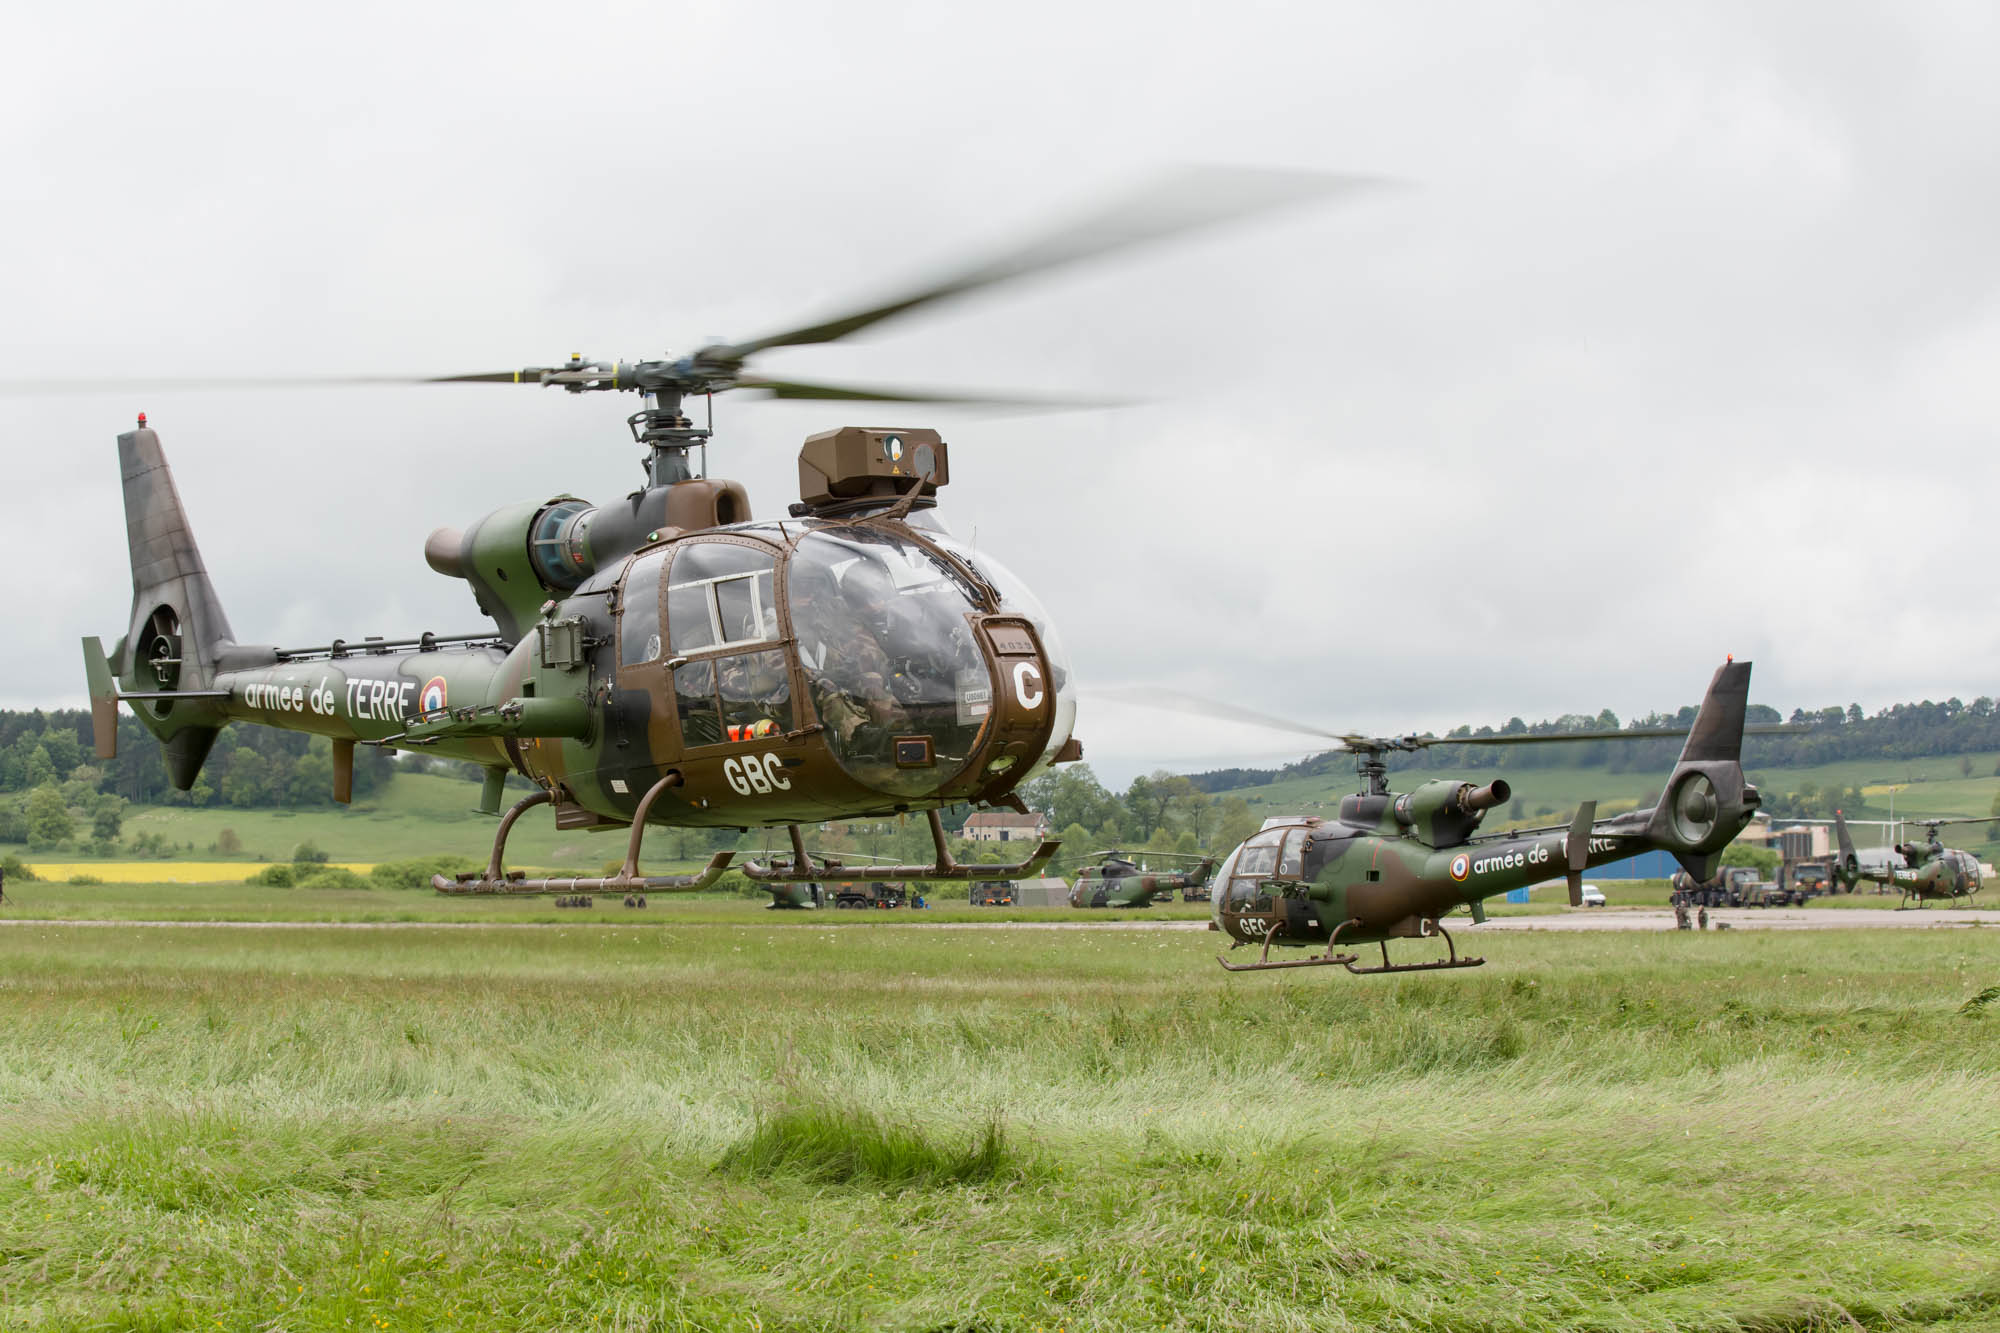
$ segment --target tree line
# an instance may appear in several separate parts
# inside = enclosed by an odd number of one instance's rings
[[[78,710],[20,712],[0,709],[0,842],[24,843],[37,852],[76,846],[104,855],[119,847],[125,808],[138,804],[294,809],[332,804],[333,774],[331,743],[325,738],[264,728],[223,728],[194,788],[184,794],[170,786],[158,741],[133,717],[119,716],[118,755],[108,760],[95,757],[89,713]],[[378,747],[357,747],[353,788],[356,799],[381,791],[398,771],[395,761]],[[158,850],[136,845],[129,849],[142,856]]]
[[[1981,696],[1968,705],[1955,698],[1893,705],[1867,717],[1857,704],[1794,711],[1788,716],[1763,705],[1750,705],[1745,721],[1753,725],[1786,723],[1807,728],[1795,734],[1745,736],[1744,763],[1749,768],[1794,768],[1854,760],[1891,760],[2000,751],[2000,712],[1992,698]],[[1622,724],[1610,709],[1595,715],[1569,714],[1530,725],[1517,716],[1499,728],[1460,726],[1444,734],[1446,742],[1415,752],[1393,752],[1387,756],[1390,771],[1459,770],[1500,771],[1558,767],[1602,767],[1608,772],[1667,772],[1680,752],[1680,738],[1584,741],[1511,747],[1448,744],[1449,738],[1562,734],[1566,732],[1684,728],[1692,725],[1698,706],[1689,704],[1671,713],[1651,713]],[[1276,769],[1228,768],[1190,775],[1190,781],[1202,791],[1215,792],[1351,770],[1354,756],[1331,750]]]

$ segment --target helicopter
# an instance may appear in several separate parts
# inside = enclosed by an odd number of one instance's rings
[[[789,880],[768,883],[762,886],[773,896],[766,910],[816,910],[823,907],[846,908],[874,906],[898,906],[913,893],[908,884],[893,885],[870,877],[867,881],[842,872],[849,861],[858,859],[871,864],[858,867],[856,871],[867,871],[877,864],[884,866],[893,865],[892,859],[842,850],[835,853],[809,853],[809,863],[825,869],[824,884],[819,880],[804,882]],[[790,861],[777,861],[778,865],[789,869]]]
[[[1078,760],[1073,675],[1059,636],[1034,594],[998,560],[955,539],[934,511],[950,476],[947,443],[935,429],[849,426],[812,434],[799,452],[800,497],[783,517],[755,519],[742,485],[706,476],[714,394],[734,391],[786,399],[1075,407],[1072,401],[777,379],[752,373],[748,363],[770,349],[829,343],[947,298],[1377,182],[1317,173],[1212,169],[1175,175],[1096,215],[887,299],[742,342],[713,341],[684,356],[626,362],[587,361],[474,374],[219,381],[223,384],[531,384],[581,394],[636,392],[644,405],[625,424],[644,455],[644,484],[621,500],[598,505],[567,493],[497,509],[462,528],[438,527],[423,544],[431,569],[465,583],[492,629],[287,647],[239,642],[203,562],[158,435],[145,418],[117,439],[134,591],[126,632],[107,649],[97,636],[82,641],[98,756],[113,758],[121,703],[161,740],[172,784],[191,789],[222,727],[233,722],[310,732],[332,740],[335,800],[349,800],[357,744],[464,759],[485,769],[479,810],[501,817],[485,869],[432,883],[440,893],[591,893],[703,888],[731,867],[734,852],[717,852],[696,875],[641,875],[638,862],[646,826],[789,827],[794,855],[735,867],[765,885],[861,880],[1010,878],[1037,874],[1058,848],[1047,839],[1019,864],[963,866],[952,859],[937,809],[957,802],[1023,809],[1014,789],[1049,765]],[[544,879],[504,868],[507,836],[525,812],[547,804],[559,829],[629,829],[621,868],[599,879]],[[929,865],[844,867],[806,854],[800,822],[923,812],[936,854]],[[525,774],[538,788],[501,813],[507,774]],[[697,428],[681,409],[697,396],[710,402],[708,424]],[[191,387],[205,382],[116,379],[108,387]]]
[[[1566,877],[1571,906],[1582,906],[1582,871],[1657,848],[1668,850],[1699,880],[1708,878],[1727,844],[1747,825],[1761,801],[1740,766],[1751,664],[1731,659],[1716,670],[1691,728],[1452,737],[1373,737],[1320,731],[1230,705],[1202,705],[1202,712],[1330,737],[1355,756],[1363,790],[1342,800],[1338,817],[1273,817],[1222,861],[1211,893],[1212,927],[1242,945],[1262,944],[1258,962],[1221,965],[1231,972],[1339,965],[1358,975],[1478,967],[1484,958],[1461,956],[1440,918],[1464,905],[1475,924],[1485,921],[1484,898],[1558,876]],[[1485,812],[1512,799],[1509,783],[1431,780],[1404,794],[1389,790],[1384,754],[1444,744],[1510,744],[1664,737],[1686,736],[1681,754],[1656,805],[1597,820],[1595,800],[1582,802],[1570,824],[1477,837]],[[1392,963],[1390,939],[1442,938],[1448,955],[1439,961]],[[1272,961],[1271,946],[1323,944],[1317,956]],[[1381,964],[1364,966],[1351,945],[1379,944]],[[1170,707],[1157,691],[1126,691],[1125,698]],[[1748,729],[1759,733],[1800,729],[1780,724]]]
[[[1197,863],[1185,870],[1161,873],[1141,868],[1139,861],[1116,849],[1091,854],[1101,859],[1098,864],[1080,868],[1070,893],[1070,905],[1075,908],[1146,907],[1159,900],[1200,888],[1216,864],[1216,857],[1186,854],[1143,853],[1145,860],[1179,860]]]
[[[1992,823],[2000,817],[1958,818],[1909,821],[1926,825],[1927,832],[1923,842],[1897,843],[1894,850],[1904,858],[1904,867],[1887,867],[1881,872],[1862,869],[1843,813],[1836,810],[1835,821],[1840,857],[1832,873],[1850,891],[1861,880],[1899,888],[1903,896],[1897,910],[1904,910],[1914,897],[1919,908],[1934,900],[1955,901],[1978,894],[1983,880],[1978,860],[1972,853],[1943,846],[1939,838],[1939,829],[1948,825]]]

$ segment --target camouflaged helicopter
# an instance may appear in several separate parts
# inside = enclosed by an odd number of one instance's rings
[[[1840,855],[1832,874],[1850,892],[1862,880],[1899,889],[1903,895],[1897,910],[1906,909],[1913,898],[1919,908],[1934,900],[1956,901],[1978,894],[1983,880],[1979,860],[1972,853],[1944,846],[1937,835],[1940,828],[1951,825],[1991,823],[2000,817],[1962,818],[1908,821],[1927,826],[1924,842],[1897,843],[1894,850],[1903,857],[1905,865],[1872,872],[1861,867],[1843,812],[1836,811],[1835,822]]]
[[[1040,603],[998,560],[955,539],[933,511],[950,475],[945,441],[932,429],[848,427],[811,435],[799,453],[800,496],[784,517],[754,519],[742,485],[705,476],[710,431],[681,414],[687,398],[734,391],[792,400],[1069,405],[1055,400],[805,382],[753,374],[747,363],[769,349],[827,343],[950,297],[1372,183],[1358,178],[1215,169],[1183,174],[997,258],[824,320],[741,342],[712,342],[683,357],[425,377],[9,384],[11,390],[363,383],[531,384],[582,393],[637,392],[644,405],[626,424],[646,456],[644,486],[601,505],[568,494],[517,504],[430,534],[423,554],[438,574],[465,582],[490,630],[288,647],[239,642],[201,558],[158,436],[145,422],[117,438],[134,589],[127,631],[107,650],[97,637],[82,641],[99,756],[115,754],[117,707],[125,703],[163,744],[171,782],[189,790],[222,727],[233,722],[309,732],[332,739],[335,799],[349,800],[356,745],[454,757],[483,766],[482,811],[498,815],[506,775],[525,774],[538,788],[504,812],[484,871],[434,883],[441,892],[590,894],[700,888],[723,874],[734,854],[718,852],[698,875],[643,875],[637,865],[646,826],[788,827],[793,855],[737,867],[768,886],[861,880],[1009,878],[1037,874],[1058,846],[1048,840],[1015,866],[961,866],[952,859],[936,810],[954,802],[1021,807],[1014,789],[1046,766],[1079,758],[1070,663]],[[538,879],[504,869],[506,837],[522,814],[546,804],[560,829],[630,829],[622,868],[603,878]],[[842,867],[809,856],[798,831],[802,821],[924,812],[936,852],[931,865]]]
[[[1176,893],[1189,893],[1203,885],[1216,863],[1215,857],[1172,853],[1139,853],[1144,860],[1184,861],[1197,863],[1181,871],[1155,871],[1119,850],[1109,850],[1093,854],[1101,858],[1097,864],[1080,868],[1068,897],[1073,908],[1122,908],[1147,907]]]
[[[1336,965],[1358,974],[1438,970],[1482,965],[1484,958],[1460,956],[1441,918],[1464,906],[1475,924],[1485,921],[1484,898],[1559,876],[1567,879],[1571,906],[1582,906],[1582,871],[1658,848],[1668,850],[1699,879],[1707,879],[1725,846],[1748,824],[1761,799],[1740,766],[1751,665],[1732,661],[1717,669],[1691,728],[1459,737],[1378,738],[1318,731],[1228,705],[1199,704],[1197,711],[1330,737],[1356,756],[1364,790],[1342,800],[1338,817],[1275,817],[1223,859],[1212,886],[1212,926],[1241,945],[1262,945],[1259,961],[1241,965],[1218,959],[1228,971],[1249,971]],[[1431,780],[1401,795],[1389,790],[1384,754],[1438,745],[1547,743],[1684,736],[1684,747],[1656,805],[1598,820],[1595,801],[1583,801],[1570,824],[1480,837],[1475,833],[1487,810],[1512,799],[1509,783]],[[1449,953],[1444,960],[1392,964],[1388,940],[1442,938]],[[1272,961],[1272,945],[1323,945],[1317,957]],[[1126,691],[1128,701],[1183,707],[1157,691]],[[1364,966],[1348,945],[1379,944],[1381,964]],[[1758,732],[1797,728],[1751,727]]]

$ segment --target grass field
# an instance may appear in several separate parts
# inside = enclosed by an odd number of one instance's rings
[[[428,890],[360,889],[288,889],[241,883],[199,884],[110,882],[100,885],[41,883],[9,885],[0,918],[49,920],[233,922],[470,923],[581,923],[604,921],[637,926],[786,924],[868,925],[897,920],[934,924],[955,921],[1072,921],[1207,917],[1208,904],[1176,902],[1146,909],[999,908],[970,906],[951,886],[935,885],[927,909],[849,911],[828,908],[809,912],[771,912],[766,895],[754,898],[718,893],[651,895],[645,910],[624,909],[620,894],[596,895],[591,909],[557,909],[549,896],[441,895]]]
[[[486,860],[498,820],[475,812],[479,785],[430,774],[399,775],[382,794],[345,809],[334,807],[302,810],[206,808],[171,806],[134,807],[125,819],[123,835],[157,834],[177,846],[194,845],[187,859],[215,860],[208,850],[224,828],[234,830],[244,849],[244,859],[289,860],[298,844],[312,841],[334,861],[370,863],[454,853]],[[518,823],[509,840],[510,864],[545,866],[594,866],[623,857],[625,833],[560,832],[546,811],[538,811]]]
[[[1320,973],[1227,977],[1205,932],[916,930],[881,912],[719,923],[375,931],[7,925],[0,944],[0,1324],[11,1329],[357,1328],[710,1329],[1974,1329],[2000,1322],[2000,932],[1513,936],[1480,941],[1492,965],[1463,974],[1364,979]]]
[[[121,921],[306,922],[574,923],[606,920],[635,926],[788,924],[876,925],[888,922],[1078,922],[1159,919],[1201,919],[1210,915],[1207,902],[1168,902],[1146,909],[998,908],[969,906],[953,885],[933,884],[927,910],[770,912],[767,898],[718,893],[650,895],[648,908],[636,911],[622,908],[620,895],[597,895],[590,910],[556,909],[550,897],[444,896],[425,890],[361,889],[288,889],[234,882],[170,883],[115,880],[107,876],[105,884],[17,883],[9,885],[0,917],[19,919]],[[1596,880],[1611,908],[1667,906],[1671,887],[1663,880]],[[1570,910],[1562,883],[1536,886],[1526,905],[1490,899],[1486,910],[1493,916],[1543,914]],[[1862,893],[1815,898],[1813,905],[1881,909],[1896,907],[1899,896]],[[1453,929],[1465,923],[1462,910],[1451,919]]]

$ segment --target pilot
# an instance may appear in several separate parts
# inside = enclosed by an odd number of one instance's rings
[[[887,669],[886,659],[865,635],[858,636],[852,615],[829,568],[800,556],[790,571],[788,592],[801,661],[807,670],[815,713],[844,750],[857,729],[868,721],[862,702],[871,687],[878,689]]]
[[[860,714],[860,721],[846,734],[859,750],[873,758],[889,759],[894,735],[912,730],[906,705],[914,695],[915,682],[909,670],[912,651],[920,647],[919,632],[911,623],[908,610],[896,608],[886,573],[864,562],[851,569],[840,585],[846,599],[846,612],[830,646],[826,674],[843,687],[847,707]]]

